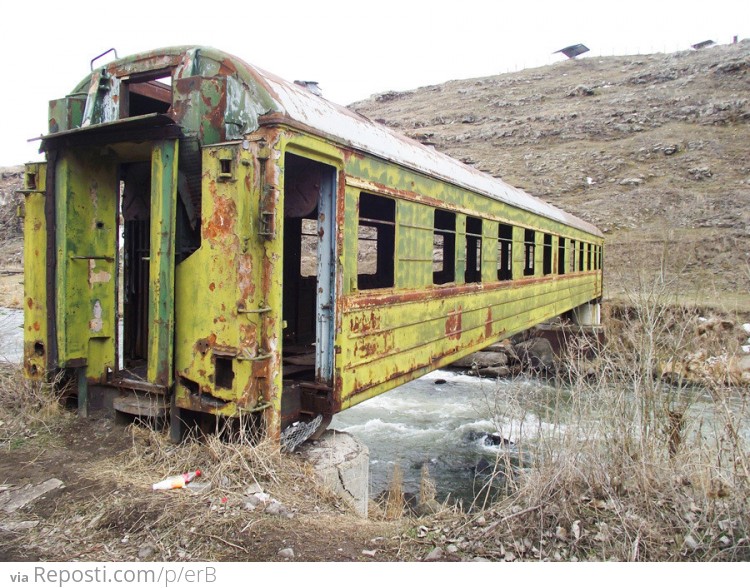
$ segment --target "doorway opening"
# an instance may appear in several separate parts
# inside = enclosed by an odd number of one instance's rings
[[[152,166],[151,161],[138,161],[119,164],[118,240],[118,305],[119,323],[117,339],[117,379],[147,380],[147,370],[151,321],[149,314],[150,291],[152,287],[150,274],[152,217]],[[173,250],[176,266],[199,248],[201,240],[200,231],[200,210],[195,211],[194,200],[200,201],[200,193],[193,194],[190,188],[190,170],[180,169],[178,173],[178,190],[175,214],[175,245]]]
[[[284,190],[284,253],[283,286],[283,372],[285,381],[314,382],[323,386],[331,386],[333,371],[334,237],[336,169],[329,165],[289,153],[285,157]]]

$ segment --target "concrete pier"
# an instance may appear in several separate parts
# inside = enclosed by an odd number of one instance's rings
[[[328,429],[317,441],[311,441],[300,446],[299,451],[303,458],[309,461],[324,485],[333,491],[338,496],[350,503],[359,515],[366,518],[368,514],[369,490],[369,449],[353,436],[347,433]]]

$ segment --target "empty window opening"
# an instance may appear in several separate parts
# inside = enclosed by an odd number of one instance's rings
[[[443,284],[455,281],[455,244],[456,214],[442,210],[435,210],[434,215],[433,250],[433,284]]]
[[[370,289],[392,287],[394,283],[395,221],[395,201],[390,199],[361,192],[360,198],[358,236],[357,272],[359,289]]]
[[[133,74],[129,79],[124,81],[120,89],[120,117],[124,118],[152,114],[166,114],[172,106],[172,79],[170,70],[162,70],[155,72],[148,72],[144,74]]]
[[[598,255],[597,260],[598,258],[598,269],[602,269],[603,265],[603,250],[602,246],[599,246],[598,251]]]
[[[550,275],[552,272],[552,259],[553,255],[552,246],[552,234],[543,234],[543,275]]]
[[[481,282],[482,248],[482,220],[474,217],[466,217],[466,254],[465,283]]]
[[[566,249],[565,246],[565,237],[558,237],[558,256],[557,263],[558,269],[557,273],[560,275],[564,275],[566,273],[565,254]]]
[[[586,267],[587,265],[587,270],[592,270],[592,245],[589,243],[587,246],[587,260]]]
[[[533,276],[534,274],[535,241],[535,231],[531,229],[524,229],[524,276]]]
[[[497,279],[503,281],[512,279],[512,252],[513,230],[513,226],[500,223],[498,230],[497,265]]]
[[[579,242],[578,261],[578,271],[584,271],[584,251],[585,243],[583,242]]]
[[[571,239],[570,241],[569,258],[569,273],[575,273],[576,269],[576,241]]]

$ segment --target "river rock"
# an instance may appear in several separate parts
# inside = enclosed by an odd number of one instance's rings
[[[709,356],[705,350],[700,350],[687,355],[684,359],[664,362],[660,366],[660,372],[664,379],[671,382],[677,382],[681,381],[696,384],[708,382],[718,382],[733,385],[750,385],[750,355],[743,355],[736,357],[731,357],[726,354],[715,356]]]
[[[722,319],[715,317],[710,318],[700,321],[697,327],[697,331],[698,335],[703,335],[709,332],[714,332],[731,331],[736,325],[731,321],[726,319]]]
[[[503,377],[510,375],[511,371],[507,366],[493,366],[479,369],[478,370],[479,375],[481,376],[494,378]]]
[[[507,447],[515,445],[511,440],[507,439],[498,433],[489,433],[482,431],[471,431],[463,437],[470,442],[482,441],[483,446],[503,446]]]
[[[280,550],[279,550],[278,554],[279,556],[284,558],[285,559],[293,559],[295,558],[295,554],[292,548],[284,548]]]
[[[478,351],[458,360],[452,364],[454,367],[465,368],[469,368],[476,367],[480,369],[490,367],[507,365],[508,361],[508,355],[503,351]]]
[[[442,508],[441,504],[433,499],[423,501],[418,504],[415,509],[415,513],[418,517],[422,517],[432,515],[438,513]]]
[[[536,337],[519,343],[515,347],[515,351],[523,363],[537,369],[544,370],[551,370],[555,368],[556,362],[556,357],[550,342],[546,339],[540,337]]]

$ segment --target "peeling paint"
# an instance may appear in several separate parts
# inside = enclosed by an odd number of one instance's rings
[[[94,302],[92,314],[93,318],[89,322],[89,329],[93,332],[97,333],[102,331],[103,326],[102,313],[102,307],[100,302],[101,301],[97,300]]]
[[[236,219],[237,208],[233,200],[216,196],[214,202],[214,210],[210,219],[208,220],[204,229],[204,236],[208,239],[215,239],[232,233]]]
[[[104,270],[96,271],[96,261],[92,259],[93,260],[89,260],[89,274],[88,281],[91,286],[98,283],[108,283],[112,278],[112,274]]]
[[[240,292],[240,302],[244,303],[244,301],[253,299],[255,295],[254,271],[252,254],[242,254],[238,256],[238,284]]]

